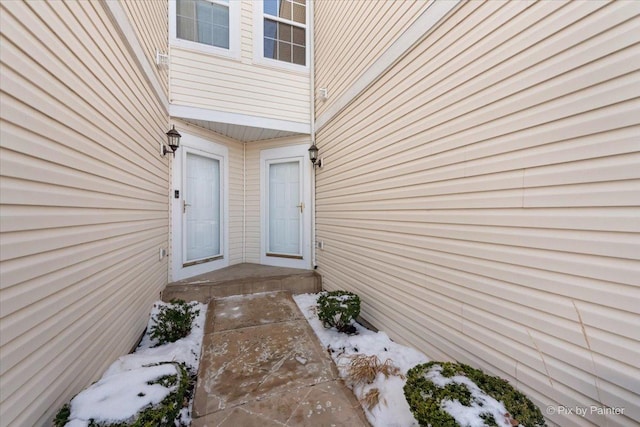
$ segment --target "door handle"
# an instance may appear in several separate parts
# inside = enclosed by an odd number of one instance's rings
[[[304,205],[304,204],[302,201],[298,206],[297,204],[297,208],[301,209],[300,210],[300,213],[303,213]]]
[[[187,206],[191,206],[191,204],[186,203],[186,202],[183,198],[183,213],[186,213],[186,210]]]

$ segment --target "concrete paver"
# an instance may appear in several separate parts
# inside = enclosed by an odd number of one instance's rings
[[[193,410],[193,427],[310,426],[369,426],[359,404],[351,392],[338,377],[337,371],[329,355],[322,347],[288,292],[274,292],[217,299],[210,302]]]

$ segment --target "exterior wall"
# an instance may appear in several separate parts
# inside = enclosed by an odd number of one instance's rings
[[[254,2],[243,0],[241,6],[241,38],[239,58],[228,58],[175,46],[170,46],[170,102],[176,105],[194,107],[244,115],[303,123],[310,123],[310,79],[309,72],[300,72],[262,65],[254,64],[253,55],[253,14]],[[250,126],[260,127],[259,124],[245,123]]]
[[[310,144],[310,137],[306,136],[298,136],[271,140],[246,143],[246,206],[245,211],[246,218],[245,251],[245,262],[252,263],[260,263],[260,238],[261,234],[260,189],[260,150],[302,144]]]
[[[164,54],[168,53],[168,2],[164,1],[154,1],[122,0],[122,4],[130,21],[143,48],[146,59],[152,66],[155,76],[160,82],[165,94],[168,93],[168,67],[160,67],[156,65],[156,50]]]
[[[145,328],[151,306],[167,282],[167,258],[159,260],[159,249],[168,247],[168,159],[159,156],[159,144],[166,141],[168,114],[128,46],[123,41],[109,8],[116,7],[102,2],[0,2],[1,55],[2,74],[0,119],[1,223],[0,304],[1,377],[0,426],[44,426],[64,403],[98,377],[113,360],[131,350]]]
[[[229,265],[243,263],[244,221],[244,143],[215,133],[192,124],[179,120],[175,120],[177,128],[186,132],[223,145],[227,146],[229,150],[229,244]]]
[[[640,322],[640,138],[640,4],[633,2],[464,2],[373,84],[316,133],[316,141],[325,165],[317,171],[317,238],[325,243],[316,255],[326,289],[348,289],[362,296],[364,318],[400,342],[420,348],[434,359],[456,359],[509,379],[544,409],[547,405],[624,407],[624,415],[549,415],[550,422],[565,426],[631,426],[640,421],[640,338],[638,326]],[[318,23],[339,19],[340,11],[328,10],[336,2],[317,2]],[[318,75],[336,75],[336,63],[316,62]],[[333,47],[332,37],[316,34],[316,52]],[[335,35],[343,31],[337,24],[330,29]]]
[[[350,1],[317,0],[314,7],[315,37],[323,42],[315,44],[315,88],[328,88],[329,98],[323,101],[316,90],[315,106],[317,115],[324,113],[355,81],[368,68],[381,56],[433,1],[416,0]]]

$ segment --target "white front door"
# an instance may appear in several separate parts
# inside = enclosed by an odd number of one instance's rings
[[[222,216],[221,211],[220,170],[220,160],[213,155],[197,154],[189,150],[186,154],[186,165],[183,200],[183,249],[183,266],[187,266],[214,260],[222,257],[221,248],[221,238],[222,234],[221,223]]]
[[[227,187],[228,177],[228,147],[183,132],[180,148],[172,162],[172,265],[170,281],[176,281],[215,270],[228,265],[228,191]]]
[[[266,230],[267,236],[267,256],[284,256],[302,258],[302,217],[305,207],[301,198],[302,194],[302,167],[300,159],[276,160],[267,162],[268,174],[268,213],[269,223]]]
[[[307,151],[308,147],[304,145],[265,150],[261,152],[261,202],[262,207],[261,254],[261,260],[263,264],[307,269],[311,268],[310,256],[311,252],[310,213],[311,206],[310,197],[310,171]]]

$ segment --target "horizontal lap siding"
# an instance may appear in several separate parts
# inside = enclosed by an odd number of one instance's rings
[[[316,140],[323,157],[323,168],[317,171],[317,238],[324,241],[324,249],[316,253],[325,288],[355,290],[363,298],[363,316],[399,341],[416,346],[435,359],[455,359],[478,366],[512,381],[544,408],[548,405],[623,407],[626,415],[550,416],[549,421],[564,426],[630,426],[640,421],[640,333],[640,142],[640,6],[633,2],[530,3],[526,2],[470,2],[464,4],[316,134]],[[317,73],[333,74],[337,70],[330,65]],[[318,48],[331,39],[316,38]]]
[[[314,50],[316,65],[315,82],[317,88],[327,88],[329,96],[326,101],[316,97],[315,102],[316,114],[320,115],[338,99],[396,40],[432,2],[416,0],[352,1],[319,0],[315,4],[315,37],[323,42],[315,44]]]
[[[164,93],[168,93],[168,67],[161,67],[156,64],[156,52],[163,54],[168,54],[168,1],[152,1],[124,0],[122,4],[141,44],[145,55],[152,68],[157,79],[161,82]]]
[[[167,281],[167,261],[158,259],[159,248],[168,248],[168,158],[159,157],[158,145],[166,140],[168,118],[101,3],[95,2],[11,2],[1,3],[2,87],[0,166],[1,235],[0,338],[2,355],[0,425],[44,425],[66,401],[97,378],[112,361],[132,348],[146,326],[149,310]]]
[[[173,46],[171,47],[170,102],[175,105],[187,106],[258,117],[304,123],[309,123],[310,97],[310,80],[309,73],[284,70],[279,68],[254,64],[253,55],[253,2],[243,1],[241,7],[241,28],[240,59],[233,59]],[[261,125],[247,123],[248,127]]]

